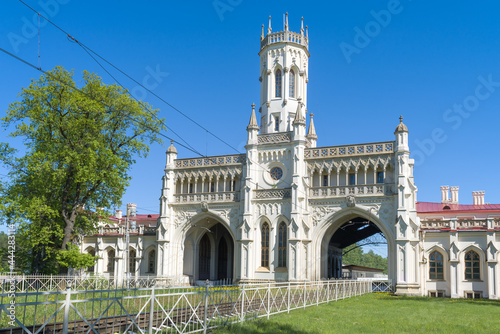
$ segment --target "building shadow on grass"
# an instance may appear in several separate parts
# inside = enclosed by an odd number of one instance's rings
[[[229,333],[244,334],[320,334],[320,331],[310,330],[304,330],[292,324],[285,324],[274,322],[271,318],[270,320],[264,319],[259,319],[255,320],[251,320],[244,323],[240,323],[232,325],[217,329],[212,333],[217,334]]]

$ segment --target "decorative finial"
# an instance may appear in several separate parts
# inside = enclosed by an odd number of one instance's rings
[[[264,24],[262,24],[261,36],[261,40],[265,39],[264,38]]]
[[[312,112],[310,115],[311,120],[313,118],[314,114]]]
[[[173,145],[174,141],[175,140],[171,139],[171,145]]]
[[[304,19],[305,18],[301,17],[301,34],[303,37],[304,33],[304,27],[303,23]]]
[[[255,110],[255,103],[252,103],[251,108],[252,106],[252,110]]]
[[[286,12],[285,15],[285,26],[284,28],[286,28],[283,30],[288,31],[288,12]]]
[[[269,16],[269,20],[268,33],[269,35],[272,31],[271,22],[271,16]]]
[[[401,124],[403,121],[403,117],[401,114],[399,118],[400,122]]]

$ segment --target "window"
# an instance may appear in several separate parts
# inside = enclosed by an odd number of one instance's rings
[[[108,258],[107,267],[107,272],[113,273],[114,271],[115,253],[115,251],[113,250],[109,250],[107,254]]]
[[[151,250],[148,255],[148,273],[154,273],[155,271],[155,250]]]
[[[443,257],[441,253],[437,251],[433,251],[429,256],[429,278],[432,279],[442,279],[444,278],[443,269]]]
[[[131,273],[135,273],[136,269],[136,251],[132,249],[129,252],[129,272]]]
[[[264,223],[262,226],[261,231],[261,267],[269,268],[269,227],[268,223]]]
[[[287,227],[285,222],[281,222],[279,226],[278,245],[278,267],[286,267],[287,265]]]
[[[292,69],[290,72],[289,81],[289,97],[294,98],[295,96],[295,73]]]
[[[93,257],[95,257],[95,251],[94,249],[90,249],[87,253]],[[93,273],[94,271],[94,269],[95,265],[91,265],[93,266],[89,266],[87,269],[88,272]]]
[[[323,183],[322,183],[324,187],[327,187],[328,185],[328,175],[323,175]]]
[[[210,192],[215,192],[215,184],[216,183],[212,182],[210,184]]]
[[[193,193],[193,183],[190,183],[189,186],[189,193]]]
[[[283,175],[283,170],[279,167],[273,167],[270,171],[271,178],[276,181],[281,179]]]
[[[475,251],[471,250],[465,254],[465,279],[470,280],[479,280],[480,278],[480,259],[479,255]]]
[[[441,298],[444,297],[444,291],[440,290],[436,291],[429,291],[429,297],[437,297]]]
[[[236,182],[234,179],[232,182],[232,191],[236,191]]]
[[[278,69],[275,74],[275,97],[281,97],[282,95],[281,90],[282,92],[282,73],[280,69]]]
[[[279,116],[276,116],[275,119],[275,131],[278,132],[279,132],[279,125],[280,121],[279,120]]]
[[[482,294],[482,292],[476,291],[468,291],[470,292],[465,292],[465,298],[472,299],[480,299]]]
[[[384,173],[383,171],[381,172],[377,172],[377,178],[376,183],[384,183]]]
[[[349,185],[355,185],[356,183],[356,178],[354,173],[350,173],[349,176]]]

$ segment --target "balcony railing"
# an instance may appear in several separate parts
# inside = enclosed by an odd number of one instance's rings
[[[326,197],[341,197],[351,195],[359,196],[360,195],[368,196],[387,195],[394,195],[394,184],[386,184],[358,185],[339,186],[321,187],[315,187],[310,189],[310,194],[311,198]]]
[[[208,202],[239,202],[239,192],[211,192],[209,193],[200,193],[178,194],[174,195],[176,203],[187,203]]]
[[[462,220],[448,219],[443,220],[422,220],[421,223],[420,228],[424,230],[486,230],[490,228],[496,229],[500,229],[500,219],[492,219],[491,222],[492,223],[489,227],[489,219],[466,219]]]
[[[326,158],[333,157],[348,157],[353,156],[368,155],[388,153],[394,153],[394,142],[382,142],[380,143],[363,144],[357,145],[337,146],[316,148],[306,149],[304,154],[306,159]]]
[[[185,159],[179,159],[175,160],[175,164],[176,168],[197,168],[209,166],[220,167],[218,166],[233,165],[242,165],[245,161],[245,154],[240,154],[242,155],[237,155],[219,156],[199,158]]]
[[[255,199],[283,199],[290,198],[291,196],[291,191],[290,187],[285,189],[267,189],[255,190]]]
[[[289,42],[305,46],[308,49],[308,38],[302,34],[289,31],[280,31],[282,32],[277,32],[269,34],[262,39],[261,44],[261,49],[268,45],[276,43]]]

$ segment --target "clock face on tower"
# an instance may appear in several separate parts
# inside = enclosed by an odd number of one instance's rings
[[[277,181],[281,179],[283,175],[283,170],[279,167],[273,167],[270,171],[270,175],[273,180]]]

